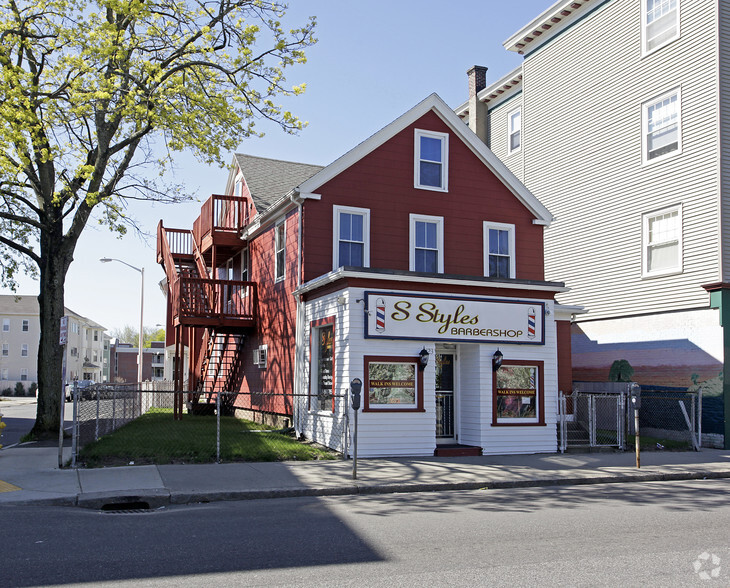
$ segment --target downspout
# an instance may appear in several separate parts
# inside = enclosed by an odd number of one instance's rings
[[[302,299],[302,295],[296,295],[295,351],[294,380],[294,393],[293,410],[296,410],[294,427],[297,435],[300,435],[302,431],[301,414],[301,409],[299,405],[301,401],[302,379],[301,372],[303,369],[303,347],[301,338],[303,334],[303,317],[304,311]],[[303,221],[302,217],[303,209],[302,201],[300,199],[297,204],[298,220],[297,249],[297,291],[302,284],[302,233]],[[291,197],[296,199],[296,193]]]

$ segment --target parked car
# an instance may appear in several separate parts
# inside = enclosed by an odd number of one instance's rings
[[[92,392],[88,388],[97,383],[92,380],[80,380],[76,381],[79,392],[79,398],[82,400],[92,398]],[[74,387],[74,382],[66,383],[65,394],[65,398],[67,402],[73,401]]]

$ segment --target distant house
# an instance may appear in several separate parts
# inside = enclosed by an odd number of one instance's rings
[[[112,339],[109,350],[110,376],[110,381],[117,383],[128,383],[137,382],[138,376],[138,348],[129,343],[120,342],[116,339]],[[165,379],[165,341],[152,341],[149,348],[143,348],[143,381],[160,381]]]
[[[485,67],[470,71],[471,96],[456,111],[492,151],[552,212],[556,220],[545,233],[545,272],[547,279],[564,279],[571,289],[556,296],[561,303],[585,306],[587,313],[576,316],[573,325],[573,373],[576,380],[607,381],[612,362],[626,358],[634,369],[634,379],[642,385],[684,387],[700,384],[708,391],[722,389],[730,333],[720,325],[729,324],[730,244],[729,203],[725,190],[730,173],[727,131],[730,127],[727,86],[730,49],[730,3],[716,0],[569,0],[557,2],[508,39],[503,46],[524,56],[522,65],[500,79],[487,84]],[[730,375],[725,371],[724,384],[730,402]]]
[[[435,93],[325,168],[236,154],[224,196],[212,196],[190,230],[158,227],[158,259],[166,271],[168,290],[168,344],[191,358],[188,373],[176,372],[175,381],[191,390],[240,392],[236,407],[255,418],[289,420],[299,434],[340,451],[351,452],[342,431],[352,425],[349,391],[353,379],[363,382],[358,452],[362,456],[555,452],[558,390],[571,387],[569,320],[576,309],[555,304],[555,295],[566,290],[562,283],[543,280],[543,232],[553,217]]]
[[[40,332],[40,318],[38,299],[33,296],[0,295],[0,372],[0,389],[14,388],[17,382],[22,382],[27,388],[32,381],[37,383],[38,355]],[[75,379],[91,380],[97,382],[104,381],[106,366],[104,362],[105,343],[108,339],[103,326],[66,308],[65,315],[68,319],[67,342],[65,349],[65,379],[67,383]]]

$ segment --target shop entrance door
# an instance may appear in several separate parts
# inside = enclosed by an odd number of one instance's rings
[[[438,444],[456,443],[457,438],[455,427],[455,364],[456,355],[452,352],[436,352],[436,440]]]

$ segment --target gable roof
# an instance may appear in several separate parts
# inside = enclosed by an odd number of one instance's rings
[[[257,210],[263,212],[274,204],[294,187],[300,184],[324,168],[320,166],[265,158],[242,154],[235,154],[234,159],[243,174]]]
[[[487,167],[522,203],[535,216],[538,223],[547,225],[554,219],[547,209],[502,162],[486,146],[477,136],[437,94],[434,93],[366,140],[296,187],[295,191],[303,198],[312,197],[317,189],[412,124],[429,111],[435,112],[442,120],[471,150]]]

